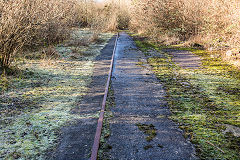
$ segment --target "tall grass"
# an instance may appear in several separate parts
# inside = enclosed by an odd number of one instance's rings
[[[131,12],[132,18],[131,25],[132,29],[145,33],[149,35],[155,40],[171,44],[189,40],[193,43],[199,43],[207,47],[212,47],[216,48],[223,47],[240,47],[240,37],[239,33],[240,25],[240,11],[240,1],[236,0],[176,0],[172,1],[168,0],[140,0],[136,1],[133,1]]]

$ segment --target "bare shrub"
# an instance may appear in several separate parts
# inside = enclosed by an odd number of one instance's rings
[[[54,48],[56,47],[50,46],[46,48],[45,47],[42,51],[42,54],[44,59],[55,59],[60,57],[60,56],[56,49]]]
[[[127,9],[120,9],[120,10],[118,14],[117,21],[118,26],[116,27],[119,29],[128,29],[129,24],[130,20],[129,10]]]
[[[117,28],[117,6],[113,3],[107,3],[100,6],[98,6],[94,11],[94,15],[91,22],[90,23],[91,28],[95,30],[96,32],[107,31],[115,31]]]
[[[115,31],[118,29],[124,29],[128,28],[128,26],[130,19],[129,8],[130,4],[128,3],[119,3],[116,1],[108,1],[101,5],[96,5],[91,23],[91,27],[96,30],[99,31]]]
[[[34,46],[47,45],[61,41],[69,36],[68,27],[72,26],[82,20],[79,14],[82,12],[79,12],[79,5],[77,1],[71,0],[62,0],[58,1],[54,0],[10,0],[6,1],[4,0],[0,0],[0,66],[5,67],[10,66],[11,58],[23,48],[31,48]]]
[[[168,0],[141,0],[137,1],[133,1],[131,11],[131,29],[136,30],[139,32],[144,33],[148,35],[155,40],[162,41],[167,41],[170,39],[175,39],[177,42],[189,40],[201,43],[207,47],[213,47],[218,48],[221,46],[238,47],[240,46],[239,21],[240,11],[239,13],[240,6],[240,2],[236,0],[190,0],[176,0],[172,1]]]
[[[96,32],[95,31],[91,37],[90,37],[88,41],[91,43],[94,42],[98,42],[99,40],[99,34]]]
[[[119,4],[113,1],[105,3],[101,5],[93,1],[71,0],[6,0],[0,0],[0,67],[5,68],[9,66],[13,57],[23,49],[28,49],[35,48],[39,46],[43,46],[45,47],[52,44],[57,43],[69,37],[70,30],[69,27],[76,26],[85,27],[89,27],[95,30],[94,38],[93,36],[90,41],[96,41],[99,33],[103,31],[114,31],[119,28],[123,29],[128,27],[128,25],[130,18],[126,4]]]
[[[76,47],[81,46],[88,46],[89,44],[89,42],[87,38],[83,37],[84,38],[75,38],[70,40],[66,45],[67,46],[72,46]]]

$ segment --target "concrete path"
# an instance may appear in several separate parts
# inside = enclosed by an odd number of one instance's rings
[[[163,49],[162,51],[166,52],[174,57],[172,58],[173,62],[174,62],[181,67],[185,69],[196,69],[200,67],[201,67],[202,61],[201,63],[201,58],[199,56],[195,55],[192,53],[188,51],[181,50],[169,49]]]
[[[145,64],[143,66],[139,65],[147,62],[143,53],[137,49],[131,37],[125,33],[121,33],[118,42],[112,79],[112,87],[114,91],[115,101],[116,106],[112,108],[113,116],[110,121],[110,125],[111,135],[107,142],[112,148],[110,151],[110,159],[123,160],[171,160],[196,159],[195,154],[195,150],[192,144],[183,137],[183,133],[174,122],[168,119],[167,116],[171,114],[166,101],[165,100],[165,92],[162,85],[159,82],[153,73],[149,70],[149,66]],[[143,128],[151,128],[151,129],[149,134],[144,133],[144,129],[140,130],[141,126]]]

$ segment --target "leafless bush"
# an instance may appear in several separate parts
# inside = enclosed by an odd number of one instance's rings
[[[34,46],[47,45],[61,41],[69,36],[68,27],[73,25],[80,21],[81,21],[79,9],[79,4],[77,4],[77,1],[71,0],[58,0],[60,1],[52,0],[10,0],[6,1],[4,0],[0,0],[0,66],[5,67],[10,66],[11,58],[23,48],[30,48]]]
[[[119,14],[118,12],[117,22],[118,26],[116,27],[119,29],[128,29],[129,24],[130,20],[129,10],[127,9],[120,9]]]
[[[97,6],[99,7],[95,8],[94,14],[91,20],[90,24],[91,28],[98,32],[105,31],[115,31],[117,28],[117,9],[115,4],[113,3],[107,3],[102,6]]]
[[[98,31],[115,31],[118,29],[124,29],[128,28],[129,20],[130,22],[129,5],[131,4],[127,3],[117,3],[117,1],[107,1],[107,2],[102,5],[104,6],[100,6],[98,5],[95,10],[94,13],[91,25],[92,28]]]
[[[53,46],[49,46],[49,47],[43,49],[42,52],[43,59],[53,59],[58,58],[61,56],[59,54]]]
[[[88,26],[95,30],[95,37],[91,40],[96,40],[98,34],[102,31],[113,31],[118,28],[126,28],[129,21],[129,15],[127,11],[122,9],[127,7],[125,6],[120,7],[115,1],[105,3],[103,6],[93,1],[71,0],[4,0],[0,0],[0,67],[4,68],[9,66],[13,57],[23,49],[32,48],[38,46],[47,46],[54,43],[57,43],[65,39],[69,36],[69,28],[75,25],[87,27]]]
[[[153,39],[161,41],[167,41],[172,38],[177,41],[184,41],[188,40],[197,41],[203,44],[207,47],[214,46],[212,47],[217,47],[217,45],[223,46],[224,45],[239,47],[240,45],[240,39],[239,28],[240,22],[239,18],[240,14],[239,10],[240,8],[240,2],[237,0],[179,0],[169,1],[171,0],[140,0],[138,1],[132,1],[134,2],[131,9],[132,13],[131,14],[131,28],[140,32],[150,35]]]

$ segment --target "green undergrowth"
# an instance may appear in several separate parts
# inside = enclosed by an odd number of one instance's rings
[[[213,53],[208,53],[204,50],[188,49],[184,49],[192,52],[202,57],[202,67],[194,70],[180,68],[171,61],[172,57],[166,53],[163,52],[159,46],[158,51],[159,56],[154,56],[148,59],[148,63],[151,65],[153,70],[161,83],[163,83],[167,92],[168,102],[172,112],[170,118],[179,123],[181,129],[185,130],[185,138],[190,139],[196,148],[198,157],[201,159],[231,159],[235,160],[240,159],[240,138],[228,129],[227,126],[240,127],[240,71],[236,68],[224,62],[219,58],[212,56]],[[144,51],[147,52],[152,49],[151,45],[144,45],[148,42],[141,43],[141,41],[137,41],[137,45]]]
[[[107,143],[107,141],[111,134],[110,128],[110,124],[109,121],[113,116],[112,111],[111,113],[111,108],[115,106],[114,90],[113,89],[111,85],[110,85],[107,99],[105,108],[103,124],[101,136],[100,143],[100,145],[98,153],[98,159],[101,160],[106,160],[110,159],[109,151],[113,148],[112,147],[111,145]]]
[[[24,58],[16,65],[20,72],[10,75],[5,75],[5,80],[1,79],[0,86],[2,92],[0,96],[0,112],[1,116],[0,127],[0,159],[46,159],[45,153],[50,152],[57,144],[59,136],[60,127],[75,123],[75,120],[88,117],[97,117],[98,113],[89,115],[89,114],[80,115],[75,114],[71,114],[71,111],[79,102],[88,89],[93,71],[94,63],[93,61],[96,56],[99,55],[101,50],[112,36],[112,34],[100,34],[98,38],[102,41],[100,42],[90,41],[88,39],[93,33],[89,30],[75,29],[71,39],[60,45],[52,47],[50,50],[45,51],[58,56],[51,57],[47,55],[40,58],[37,55],[42,53],[37,52]],[[88,41],[88,45],[83,45],[84,41]],[[7,80],[7,85],[1,85],[6,83]]]

